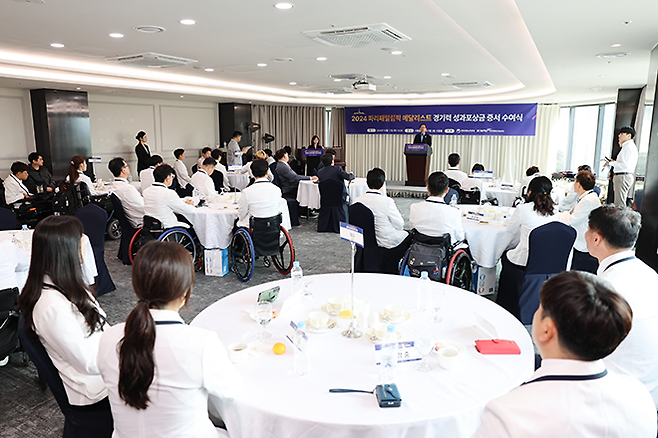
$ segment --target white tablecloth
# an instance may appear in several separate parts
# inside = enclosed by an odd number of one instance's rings
[[[95,188],[98,194],[101,195],[109,194],[111,190],[112,182],[111,182],[105,181],[107,182],[97,183],[95,184]],[[140,194],[142,193],[141,182],[139,181],[131,181],[130,184],[136,188]]]
[[[354,203],[356,198],[357,198],[363,194],[368,190],[367,182],[366,178],[356,178],[348,183],[349,202],[351,206]],[[382,195],[386,196],[386,182],[381,191]]]
[[[399,364],[396,380],[402,399],[402,408],[380,409],[373,394],[331,394],[330,388],[349,388],[371,390],[381,382],[374,361],[374,346],[365,335],[357,339],[345,339],[338,328],[323,334],[309,334],[312,373],[301,378],[293,374],[293,346],[284,338],[289,322],[304,319],[306,312],[296,306],[273,321],[267,328],[274,336],[266,341],[268,351],[260,356],[253,355],[245,362],[235,365],[243,378],[243,392],[231,402],[226,403],[219,409],[231,436],[246,437],[380,438],[385,437],[469,437],[476,430],[483,407],[490,400],[506,393],[529,377],[534,369],[534,351],[527,331],[512,315],[491,301],[456,288],[432,282],[432,287],[446,289],[446,298],[442,313],[444,321],[438,324],[427,323],[437,338],[458,341],[467,347],[460,367],[448,371],[438,367],[435,353],[428,358],[433,370],[425,373],[415,370],[416,362]],[[252,342],[259,328],[244,310],[253,308],[259,292],[280,284],[282,296],[290,293],[291,279],[286,279],[249,288],[229,296],[208,307],[195,318],[192,325],[216,331],[225,346],[233,342]],[[355,298],[369,300],[371,312],[381,312],[386,304],[399,303],[411,312],[411,320],[396,326],[403,340],[413,340],[415,328],[421,325],[422,316],[414,311],[418,279],[380,274],[355,274]],[[473,340],[481,337],[471,331],[475,321],[474,311],[494,326],[499,338],[516,340],[522,355],[485,356],[476,352]],[[350,274],[328,274],[305,277],[314,298],[312,309],[317,311],[330,296],[347,296],[350,289]],[[270,350],[274,342],[283,342],[287,348],[285,354],[277,356]]]
[[[515,247],[518,243],[518,237],[507,232],[504,221],[496,220],[491,220],[487,223],[479,223],[462,217],[462,222],[472,257],[478,265],[487,268],[495,267],[506,249]],[[496,214],[508,213],[509,217],[513,213],[513,209],[504,207],[461,205],[460,208],[463,214],[473,210],[479,210],[483,212],[495,211]]]
[[[315,209],[320,209],[320,194],[318,185],[309,180],[303,180],[299,182],[297,197],[297,200],[301,206],[306,206]],[[353,204],[355,199],[364,193],[368,190],[366,178],[356,178],[350,182],[345,181],[348,189],[349,199],[349,205]],[[381,194],[386,194],[386,187],[385,183]]]
[[[212,203],[207,206],[201,207],[196,209],[194,216],[189,218],[192,223],[202,245],[206,248],[218,248],[223,249],[229,247],[232,237],[232,232],[235,221],[238,217],[237,204],[233,204],[228,198],[232,198],[235,194],[225,194],[220,197],[227,199],[217,203]],[[291,225],[287,202],[281,198],[282,224],[287,230],[290,230]]]
[[[84,261],[82,265],[82,273],[84,281],[88,285],[94,284],[94,278],[98,275],[93,252],[89,238],[85,234],[83,237],[85,244],[85,254]],[[21,230],[12,231],[0,231],[0,240],[16,241],[16,244],[23,239]],[[27,280],[28,272],[17,272],[16,274],[19,290],[23,288]],[[32,246],[26,243],[22,243],[18,246],[25,254],[30,261],[31,257]],[[29,240],[31,241],[34,230],[29,230]]]
[[[227,174],[230,187],[234,187],[242,190],[247,187],[250,178],[248,174],[244,174],[232,172],[228,172]]]
[[[512,207],[515,199],[519,196],[518,190],[513,190],[496,187],[489,187],[485,185],[483,188],[482,200],[495,198],[498,199],[499,205],[507,207]]]

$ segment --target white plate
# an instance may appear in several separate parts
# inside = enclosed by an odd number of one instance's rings
[[[307,321],[306,329],[308,332],[318,334],[325,333],[329,332],[337,327],[337,324],[335,320],[329,319],[329,320],[328,324],[324,327],[316,329],[311,326],[310,321]]]
[[[410,319],[411,315],[406,311],[404,313],[401,317],[397,318],[394,319],[387,316],[385,311],[383,311],[379,313],[380,319],[381,321],[386,322],[393,324],[399,324],[407,321]]]
[[[374,329],[369,329],[365,334],[368,340],[369,340],[373,343],[378,344],[384,341],[380,339],[375,336],[375,334]],[[399,341],[400,338],[401,340],[401,335],[400,333],[396,331],[397,336]]]
[[[434,350],[434,352],[437,352],[439,348],[450,347],[454,348],[458,350],[459,354],[463,354],[466,350],[466,347],[462,344],[458,342],[449,340],[438,340],[434,342],[437,345]],[[438,345],[442,345],[444,347],[438,347]]]

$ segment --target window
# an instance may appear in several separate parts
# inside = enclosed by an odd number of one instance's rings
[[[641,132],[639,132],[639,144],[637,144],[639,152],[636,174],[644,176],[646,173],[646,164],[649,144],[653,110],[653,105],[646,105],[644,109],[644,114],[641,127]]]

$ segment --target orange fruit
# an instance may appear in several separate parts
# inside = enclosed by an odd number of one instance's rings
[[[274,344],[273,349],[274,353],[278,355],[284,354],[286,350],[286,346],[282,343],[278,342],[279,343]]]

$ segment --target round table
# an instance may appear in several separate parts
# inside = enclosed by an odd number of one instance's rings
[[[491,268],[495,267],[505,250],[515,247],[519,241],[519,236],[507,232],[505,220],[496,220],[489,217],[486,223],[481,223],[466,218],[469,211],[474,211],[487,214],[490,216],[505,214],[509,217],[513,213],[514,209],[508,207],[460,205],[460,209],[462,213],[462,223],[471,254],[475,262],[480,266],[487,268]]]
[[[313,303],[308,308],[298,304],[280,315],[267,327],[273,337],[265,341],[264,353],[251,355],[248,360],[235,366],[243,377],[243,392],[232,401],[226,401],[218,408],[232,437],[359,437],[426,437],[430,436],[469,437],[476,429],[485,404],[520,384],[532,374],[534,367],[534,353],[532,343],[525,328],[509,313],[494,303],[476,295],[444,284],[432,282],[431,287],[444,289],[446,294],[441,323],[431,323],[415,310],[417,279],[379,274],[355,274],[355,298],[369,301],[371,312],[381,312],[386,304],[399,303],[410,312],[410,319],[396,327],[403,341],[413,340],[415,329],[424,323],[433,330],[436,338],[460,342],[467,347],[461,363],[456,369],[446,370],[438,367],[435,353],[430,356],[431,371],[426,373],[415,370],[417,362],[400,363],[395,380],[403,400],[400,408],[379,409],[375,396],[368,394],[331,394],[330,388],[347,388],[371,390],[381,382],[375,362],[374,345],[365,334],[359,339],[345,339],[338,328],[322,334],[309,334],[311,373],[300,378],[293,373],[293,347],[285,337],[290,321],[304,320],[309,310],[318,310],[331,296],[348,296],[350,289],[350,274],[327,274],[303,277],[314,297]],[[235,342],[253,342],[260,327],[248,316],[260,292],[276,285],[281,286],[281,296],[275,306],[290,293],[292,285],[290,278],[245,289],[229,296],[208,307],[195,318],[191,325],[216,331],[225,345]],[[474,340],[487,337],[476,331],[476,314],[493,326],[499,339],[514,339],[521,349],[521,355],[482,355],[475,351]],[[276,342],[283,342],[287,348],[286,354],[276,356],[271,347]]]
[[[512,207],[516,198],[520,196],[518,190],[508,188],[504,188],[493,186],[493,187],[485,185],[483,187],[482,200],[496,198],[500,206]]]
[[[303,180],[299,182],[297,196],[297,200],[300,206],[304,206],[314,209],[320,209],[320,198],[319,185],[309,180]],[[349,198],[349,205],[353,204],[358,197],[365,193],[368,189],[366,181],[366,178],[356,178],[351,181],[345,181],[348,190]],[[385,183],[381,192],[381,193],[386,195],[386,187]]]
[[[348,183],[349,204],[352,205],[358,197],[364,194],[368,189],[367,182],[366,178],[356,178]],[[386,197],[386,183],[385,182],[380,193]]]
[[[239,189],[240,191],[247,187],[250,178],[249,174],[244,174],[237,172],[227,172],[228,181],[230,186]]]

